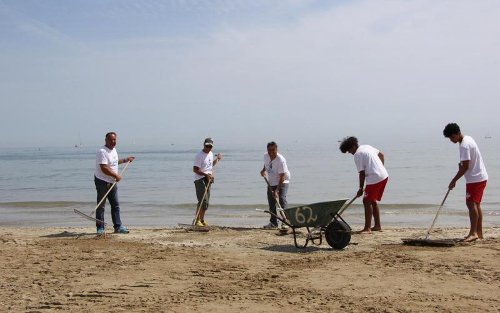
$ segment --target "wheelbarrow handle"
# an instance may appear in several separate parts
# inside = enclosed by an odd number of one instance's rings
[[[271,212],[268,210],[263,210],[257,209],[255,210],[262,211],[271,215],[275,217],[280,221],[286,225],[291,228],[293,228],[293,226],[289,223],[287,219],[280,216]]]
[[[346,204],[341,208],[337,214],[340,216],[358,197],[357,195],[355,196]]]

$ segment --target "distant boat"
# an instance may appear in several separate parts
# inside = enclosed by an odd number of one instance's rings
[[[489,134],[487,134],[483,137],[486,139],[492,139],[492,136]]]
[[[74,147],[77,148],[82,148],[83,146],[83,145],[80,133],[79,134],[79,144],[75,144]]]

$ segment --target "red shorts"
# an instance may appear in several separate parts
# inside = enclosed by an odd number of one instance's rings
[[[380,201],[384,192],[386,184],[387,184],[388,178],[385,179],[377,183],[369,185],[366,185],[364,197],[364,199],[375,202],[376,201]]]
[[[472,201],[476,203],[481,203],[482,198],[485,187],[486,187],[487,182],[485,179],[485,181],[474,183],[470,183],[466,184],[466,201]]]

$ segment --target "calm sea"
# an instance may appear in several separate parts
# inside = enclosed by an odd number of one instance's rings
[[[0,149],[0,225],[47,226],[86,226],[93,227],[93,223],[84,219],[73,213],[74,208],[90,213],[95,206],[96,196],[93,178],[97,145],[92,147],[74,148],[32,148]],[[200,148],[172,145],[160,147],[116,147],[120,156],[133,155],[137,159],[129,167],[119,187],[123,223],[129,226],[171,226],[192,221],[196,206],[192,169],[193,158]],[[390,177],[381,205],[383,225],[392,226],[425,227],[429,226],[446,192],[448,183],[456,172],[458,161],[458,146],[444,140],[432,142],[372,143],[386,154],[386,164]],[[269,216],[254,209],[266,209],[266,184],[259,174],[265,147],[218,146],[214,151],[223,153],[223,160],[216,168],[210,208],[206,220],[212,224],[228,226],[263,226],[267,221]],[[297,144],[288,147],[280,146],[280,152],[286,157],[292,176],[288,198],[291,206],[344,198],[352,198],[357,188],[357,176],[352,155],[341,154],[336,145]],[[490,139],[476,138],[486,164],[490,179],[483,199],[484,225],[489,226],[500,225],[500,143],[496,138]],[[438,221],[440,226],[468,226],[468,216],[464,201],[465,187],[463,178],[450,194]],[[360,199],[344,213],[344,218],[354,227],[363,224],[363,211]],[[106,219],[110,220],[109,207],[107,203]]]

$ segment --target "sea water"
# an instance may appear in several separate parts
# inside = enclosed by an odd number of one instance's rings
[[[75,208],[90,214],[96,204],[96,193],[93,179],[97,146],[90,147],[26,148],[0,148],[0,225],[39,226],[93,226],[93,222],[84,219],[74,213]],[[120,158],[130,155],[137,157],[118,184],[122,221],[128,226],[174,226],[180,223],[191,223],[196,209],[196,201],[192,170],[193,158],[202,147],[182,145],[143,147],[117,145]],[[429,227],[447,190],[447,185],[458,169],[458,146],[444,139],[432,142],[397,142],[372,144],[385,154],[386,166],[390,176],[383,199],[380,203],[382,224],[386,226],[417,227]],[[210,207],[205,219],[211,224],[229,226],[243,226],[258,227],[267,223],[269,216],[255,209],[267,209],[266,184],[259,173],[263,165],[264,146],[215,146],[214,152],[223,154],[222,162],[215,167],[215,181],[211,192]],[[298,143],[278,147],[286,159],[292,176],[288,195],[289,207],[299,205],[331,200],[352,198],[358,187],[358,177],[352,155],[340,153],[337,142],[326,144]],[[482,205],[485,226],[500,225],[500,145],[498,140],[477,138],[489,175]],[[448,197],[436,225],[445,226],[468,226],[468,215],[465,203],[465,183],[463,177]],[[363,225],[363,210],[360,198],[342,216],[353,226]],[[110,206],[106,203],[106,220],[110,221]]]

